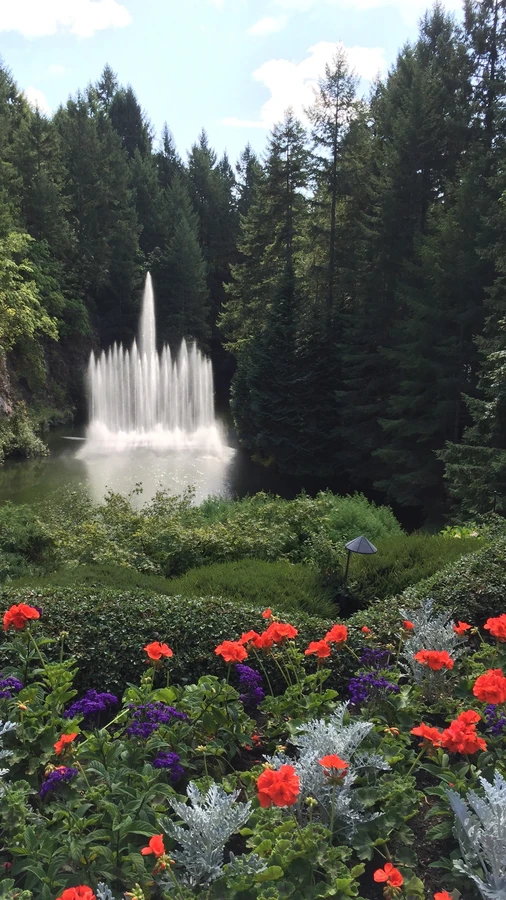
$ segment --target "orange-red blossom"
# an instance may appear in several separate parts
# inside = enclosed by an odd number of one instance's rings
[[[453,624],[453,629],[456,634],[460,636],[465,636],[466,632],[472,629],[471,625],[467,623],[459,621],[457,625]]]
[[[324,641],[330,643],[334,643],[341,644],[346,642],[348,637],[348,631],[346,626],[338,624],[335,624],[327,633],[324,637]]]
[[[83,885],[78,886],[65,889],[61,895],[56,900],[96,900],[96,896],[90,887]]]
[[[311,655],[316,655],[319,659],[328,658],[331,654],[331,648],[329,644],[323,640],[318,641],[314,641],[309,644],[307,648],[304,652],[306,656]]]
[[[165,852],[163,834],[152,836],[147,846],[141,849],[141,854],[144,856],[152,854],[157,858],[161,857]]]
[[[36,620],[40,618],[40,612],[33,607],[22,603],[17,605],[13,605],[4,613],[3,620],[3,628],[6,633],[11,626],[16,630],[22,630],[30,620]]]
[[[443,669],[451,670],[454,666],[454,661],[450,656],[447,651],[439,651],[422,649],[413,656],[418,662],[434,671],[439,671]]]
[[[64,751],[67,746],[71,745],[78,735],[78,733],[72,733],[70,734],[63,734],[54,744],[54,748],[56,755],[61,755]]]
[[[279,770],[266,769],[261,774],[257,780],[258,801],[262,808],[267,808],[273,805],[280,807],[287,807],[295,804],[300,793],[300,780],[292,766],[288,765],[282,765]]]
[[[486,750],[486,741],[480,737],[476,730],[476,723],[481,720],[480,714],[472,710],[461,712],[457,718],[453,720],[447,728],[441,732],[436,728],[422,724],[410,732],[436,747],[442,747],[453,753],[473,754],[480,750]]]
[[[155,661],[158,661],[162,658],[169,658],[173,656],[173,652],[169,646],[165,643],[162,643],[155,641],[143,647],[149,658]]]
[[[373,875],[374,881],[378,883],[386,883],[388,886],[397,888],[402,886],[404,878],[398,869],[394,867],[392,863],[386,862],[384,868],[376,870]]]
[[[484,629],[489,630],[492,636],[493,636],[499,641],[506,642],[506,614],[503,614],[498,617],[492,617],[488,619],[484,626]]]
[[[490,670],[478,677],[473,687],[473,693],[480,701],[490,704],[501,704],[506,702],[506,678],[501,669]]]
[[[243,645],[238,641],[229,641],[225,640],[220,645],[215,648],[215,654],[221,656],[226,663],[237,663],[241,662],[249,656]]]

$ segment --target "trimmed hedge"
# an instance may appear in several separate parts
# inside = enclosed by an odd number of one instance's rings
[[[373,601],[397,595],[410,586],[430,577],[466,554],[476,553],[484,549],[484,541],[471,537],[459,539],[421,533],[410,535],[394,535],[377,540],[378,553],[373,556],[354,555],[351,561],[350,570],[349,590],[352,601],[359,605],[368,605]]]
[[[191,598],[170,597],[140,592],[119,592],[110,590],[41,588],[37,589],[3,589],[0,600],[1,611],[16,603],[26,603],[43,608],[42,624],[45,634],[57,638],[65,631],[67,651],[76,658],[79,667],[78,690],[85,690],[90,687],[120,691],[129,683],[136,683],[145,668],[144,645],[154,640],[167,641],[174,651],[170,676],[177,682],[194,682],[203,674],[224,675],[225,666],[213,651],[222,640],[238,638],[242,632],[252,629],[262,630],[266,623],[260,616],[264,606],[257,607],[231,602],[221,598]],[[293,611],[284,617],[297,627],[303,644],[322,637],[334,620],[310,617],[299,611]],[[8,657],[9,640],[2,634],[0,641],[0,659]],[[58,656],[60,646],[54,645],[54,656]],[[276,670],[273,666],[271,675],[276,676]]]
[[[506,612],[506,538],[500,538],[478,552],[464,557],[431,577],[408,589],[400,596],[403,606],[417,606],[426,598],[433,597],[437,610],[446,611],[454,618],[481,626],[489,616],[496,616]]]
[[[301,609],[312,615],[333,617],[336,612],[333,591],[316,570],[300,563],[294,564],[284,560],[273,562],[251,559],[221,563],[196,568],[189,571],[184,575],[169,582],[172,594],[185,597],[206,596],[220,596],[239,604],[250,604],[254,606],[269,606],[277,610]]]
[[[160,594],[174,594],[171,580],[155,575],[148,575],[128,567],[104,564],[70,567],[59,569],[46,575],[34,577],[29,575],[10,581],[9,587],[16,590],[23,587],[36,588],[73,588],[82,587],[103,589],[110,588],[116,591],[127,591],[138,590]]]

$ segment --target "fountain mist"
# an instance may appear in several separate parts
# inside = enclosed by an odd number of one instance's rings
[[[118,449],[134,446],[145,446],[175,449],[194,448],[221,455],[226,451],[215,418],[212,364],[198,349],[195,344],[182,341],[178,354],[173,359],[169,346],[165,344],[161,353],[157,353],[154,297],[151,277],[148,273],[143,297],[138,339],[129,350],[118,344],[97,356],[92,351],[88,368],[90,423],[88,429],[88,443]]]

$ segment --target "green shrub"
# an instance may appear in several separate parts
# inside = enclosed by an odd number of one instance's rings
[[[0,507],[0,578],[3,579],[25,575],[34,575],[43,571],[46,566],[51,566],[55,559],[55,543],[49,528],[29,506],[7,503]]]
[[[484,544],[482,540],[470,537],[459,539],[421,533],[410,535],[394,535],[380,539],[377,543],[378,553],[373,556],[353,555],[350,564],[349,591],[356,604],[367,605],[377,599],[381,599],[397,595],[407,588],[432,575],[463,556],[483,550]]]
[[[79,664],[79,691],[91,687],[121,691],[127,683],[136,682],[146,667],[143,646],[154,640],[167,641],[175,652],[171,664],[171,677],[180,682],[192,682],[205,674],[224,675],[224,663],[214,655],[214,649],[222,640],[236,638],[248,629],[264,630],[265,622],[260,616],[265,604],[255,607],[218,598],[178,598],[140,592],[122,592],[84,588],[55,589],[47,587],[38,589],[22,589],[4,588],[0,597],[0,612],[14,603],[25,603],[43,608],[42,624],[45,633],[56,638],[65,633],[65,647]],[[310,617],[300,611],[292,611],[286,618],[299,629],[301,644],[323,637],[333,620]],[[10,645],[1,632],[0,641],[0,658]],[[58,657],[60,647],[56,644],[48,650]],[[315,666],[312,659],[307,665]],[[276,670],[270,669],[274,678]]]
[[[419,605],[425,598],[434,598],[436,610],[446,611],[455,618],[472,624],[481,625],[491,616],[496,616],[506,612],[506,538],[500,538],[477,552],[464,557],[416,585],[407,589],[401,596],[402,603],[406,606]]]
[[[161,594],[171,594],[178,593],[173,590],[171,580],[158,576],[144,574],[131,568],[111,565],[96,565],[69,567],[57,570],[46,575],[35,577],[29,575],[23,576],[10,583],[10,587],[17,589],[21,587],[30,587],[35,588],[54,587],[74,588],[78,586],[97,588],[109,588],[119,591],[139,590]]]
[[[220,596],[239,604],[244,603],[260,606],[269,606],[280,610],[301,609],[313,615],[333,617],[336,611],[332,590],[324,582],[318,572],[300,563],[293,564],[285,560],[270,562],[259,560],[248,559],[235,562],[219,563],[192,569],[184,575],[170,581],[171,593],[185,597],[206,596]]]

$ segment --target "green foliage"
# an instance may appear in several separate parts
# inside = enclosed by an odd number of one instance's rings
[[[140,676],[145,669],[142,648],[154,640],[167,641],[175,653],[172,670],[175,680],[188,681],[198,675],[224,673],[224,663],[214,655],[214,648],[224,640],[236,637],[255,626],[259,629],[263,623],[261,613],[266,604],[254,607],[220,598],[178,598],[137,591],[123,592],[89,587],[57,588],[50,587],[17,589],[6,587],[2,593],[4,606],[21,602],[43,607],[45,632],[55,638],[65,632],[65,646],[79,664],[79,686],[81,690],[89,688],[120,690]],[[292,610],[289,620],[302,631],[302,640],[315,640],[328,630],[330,619],[318,619],[306,616],[303,612]]]
[[[58,335],[55,321],[46,312],[41,303],[39,293],[29,261],[29,247],[31,240],[30,236],[13,232],[0,242],[0,343],[3,353],[7,352],[24,339],[33,339],[35,335],[45,334],[56,340]]]
[[[410,585],[414,585],[437,572],[464,555],[478,552],[483,549],[483,541],[469,537],[449,539],[442,536],[419,533],[411,535],[399,535],[380,539],[377,543],[378,554],[370,557],[354,556],[350,565],[349,590],[354,600],[366,605],[399,594]]]
[[[22,457],[29,458],[46,455],[48,451],[46,445],[36,433],[33,417],[28,411],[24,402],[18,402],[9,417],[0,419],[0,463],[7,457]]]
[[[173,596],[192,597],[198,596],[221,597],[239,604],[246,604],[259,607],[263,604],[280,611],[289,610],[302,610],[312,615],[323,617],[330,617],[335,614],[336,608],[333,598],[333,592],[316,571],[302,564],[285,561],[270,562],[259,560],[248,559],[235,562],[218,563],[189,570],[182,576],[168,582]]]

